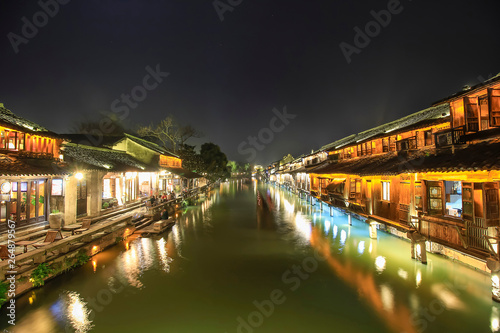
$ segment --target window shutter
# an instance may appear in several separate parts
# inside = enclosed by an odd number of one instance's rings
[[[467,132],[476,132],[479,130],[478,115],[478,104],[477,97],[464,97],[464,104],[466,124]]]
[[[500,89],[488,89],[489,100],[490,114],[490,126],[499,127],[500,127]]]
[[[473,183],[463,182],[462,187],[462,214],[463,218],[467,220],[472,221],[474,216],[474,210]]]
[[[443,203],[444,199],[443,182],[441,181],[427,181],[427,185],[428,211],[429,215],[443,215]]]
[[[485,202],[486,210],[486,226],[490,227],[495,226],[499,226],[499,217],[500,217],[499,213],[498,192],[498,183],[484,183]]]

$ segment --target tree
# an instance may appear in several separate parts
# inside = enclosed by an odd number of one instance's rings
[[[235,161],[230,161],[227,163],[227,167],[229,171],[230,172],[235,173],[239,171],[239,166],[237,162]]]
[[[204,169],[202,160],[200,155],[195,150],[195,146],[188,145],[186,144],[182,144],[179,149],[177,153],[182,160],[183,167],[189,170],[196,172],[200,172]]]
[[[121,119],[112,113],[108,113],[102,112],[100,118],[100,119],[91,118],[87,116],[80,120],[75,122],[72,126],[70,130],[71,133],[81,134],[100,135],[121,135],[126,132],[128,132],[125,125]]]
[[[208,180],[215,181],[227,178],[231,175],[227,169],[228,160],[225,154],[221,151],[219,146],[215,144],[211,143],[205,143],[201,146],[200,155],[201,159],[203,163],[203,172],[206,172]]]
[[[165,147],[169,148],[175,153],[181,145],[185,144],[188,139],[192,137],[199,137],[201,134],[190,125],[185,126],[178,123],[172,115],[168,115],[165,119],[161,120],[157,125],[151,124],[147,126],[140,126],[137,133],[142,136],[151,138],[156,140],[157,142]]]

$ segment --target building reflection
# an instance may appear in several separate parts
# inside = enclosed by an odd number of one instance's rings
[[[386,284],[379,286],[376,282],[373,275],[365,270],[361,267],[356,267],[355,263],[351,262],[344,263],[339,260],[339,255],[332,252],[332,248],[328,240],[324,238],[319,228],[313,228],[311,233],[310,244],[321,255],[326,259],[326,262],[335,273],[338,276],[348,285],[357,291],[360,296],[387,324],[394,332],[403,332],[412,333],[418,331],[413,327],[410,309],[404,304],[395,304],[394,292],[390,286]],[[381,270],[385,269],[385,258],[381,256],[376,258],[376,269]],[[343,236],[340,238],[347,237],[347,235]]]

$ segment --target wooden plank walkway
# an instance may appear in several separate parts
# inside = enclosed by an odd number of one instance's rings
[[[158,234],[163,232],[174,225],[176,223],[174,217],[172,217],[167,220],[161,220],[153,223],[153,224],[146,227],[142,229],[138,230],[135,231],[134,234],[138,234],[142,237],[146,237],[152,234]]]

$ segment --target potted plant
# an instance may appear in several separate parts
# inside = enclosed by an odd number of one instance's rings
[[[49,225],[51,229],[60,229],[62,226],[63,228],[63,213],[59,212],[59,210],[55,209],[54,209],[50,215],[49,213]]]

